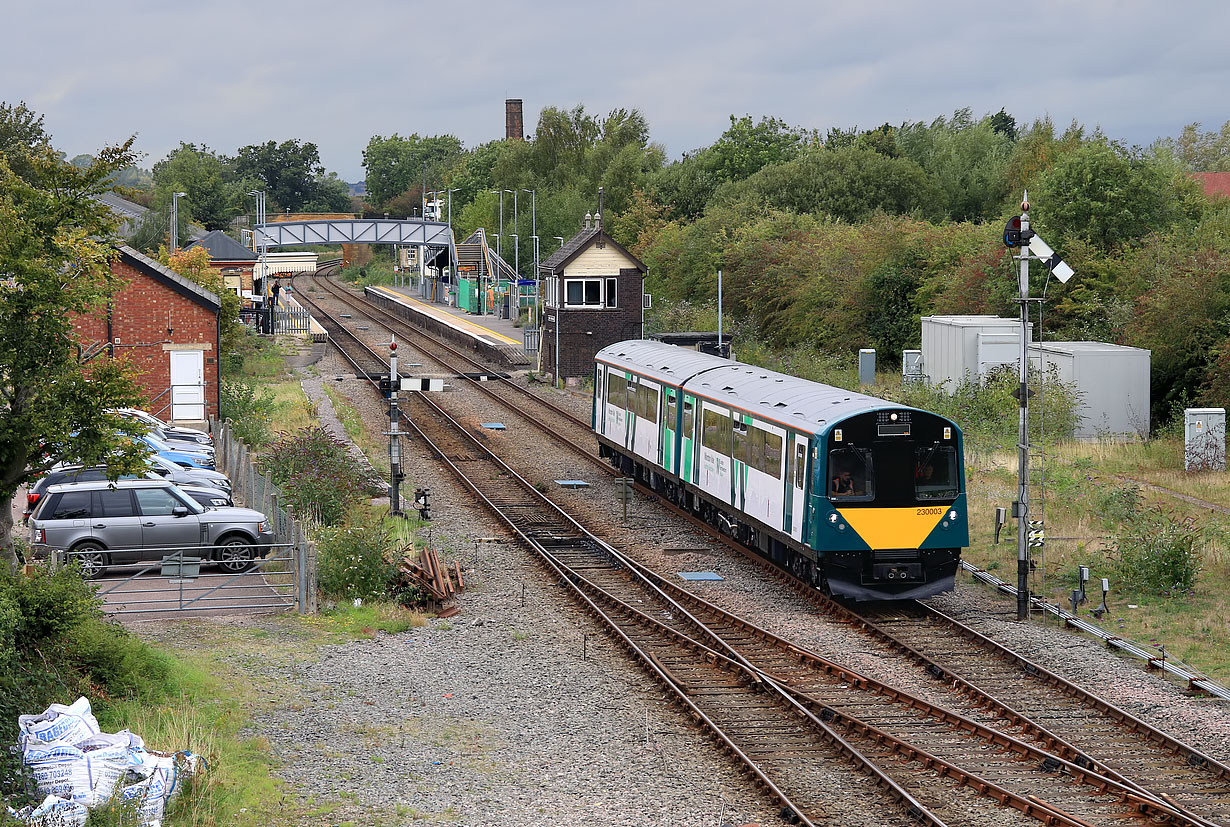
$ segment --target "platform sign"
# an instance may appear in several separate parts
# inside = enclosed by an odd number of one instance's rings
[[[536,284],[535,280],[531,279],[517,279],[517,286],[532,286]]]

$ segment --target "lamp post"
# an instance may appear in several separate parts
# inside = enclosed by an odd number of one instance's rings
[[[518,190],[504,190],[504,192],[511,192],[514,196],[514,230],[513,237],[518,240],[514,244],[514,269],[519,280],[520,275],[519,266],[519,241],[517,221],[518,219],[518,208],[517,204]]]
[[[504,190],[492,190],[491,192],[498,195],[500,200],[499,205],[499,231],[496,235],[497,245],[497,255],[502,257],[501,243],[500,242],[503,229],[503,196]]]
[[[554,352],[555,360],[553,380],[553,386],[559,386],[559,364],[560,360],[559,343],[559,333],[562,320],[562,312],[564,301],[564,291],[561,277],[556,276],[552,270],[555,287],[553,298],[556,310],[554,328]],[[559,241],[561,250],[564,243],[564,237],[552,237]]]
[[[254,190],[246,193],[257,198],[257,228],[255,237],[258,255],[258,266],[261,271],[262,286],[261,291],[261,303],[263,308],[265,302],[265,298],[268,294],[268,281],[267,264],[265,258],[266,243],[263,228],[266,221],[266,212],[265,191],[258,191]]]
[[[178,249],[178,207],[177,202],[179,197],[186,197],[186,193],[180,192],[173,192],[172,197],[170,217],[170,251],[173,255]]]
[[[541,318],[539,274],[539,240],[536,230],[536,191],[531,189],[521,189],[531,194],[532,198],[532,226],[533,258],[534,291],[533,318],[531,322],[531,327],[537,326],[541,336]],[[541,356],[541,338],[539,339],[538,352]]]

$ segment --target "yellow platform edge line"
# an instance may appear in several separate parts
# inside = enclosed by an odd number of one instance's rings
[[[522,343],[463,318],[450,313],[442,316],[430,311],[425,311],[434,318],[444,321],[453,322],[467,326],[481,332],[482,334],[490,336],[512,345],[521,345]],[[426,308],[431,308],[431,305],[392,290],[383,285],[372,285],[372,287],[399,301],[413,304]]]

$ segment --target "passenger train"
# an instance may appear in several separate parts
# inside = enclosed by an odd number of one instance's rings
[[[950,419],[861,394],[654,341],[634,340],[609,345],[596,355],[592,424],[602,455],[626,473],[803,580],[835,596],[857,600],[917,599],[952,590],[962,548],[969,542],[961,431]]]

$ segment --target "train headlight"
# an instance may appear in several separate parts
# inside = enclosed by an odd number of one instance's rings
[[[954,509],[948,513],[948,518],[954,521],[958,519],[958,512]]]
[[[828,517],[830,523],[836,524],[839,518],[837,513],[830,513],[829,518]]]

